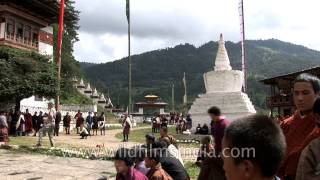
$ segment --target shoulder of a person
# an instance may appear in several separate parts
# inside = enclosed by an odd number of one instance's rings
[[[311,151],[317,153],[319,153],[320,151],[320,138],[319,138],[312,140],[308,146],[308,147],[310,150]]]
[[[293,115],[289,117],[288,118],[283,120],[283,121],[280,125],[281,128],[285,128],[288,127],[294,122],[295,118],[294,117],[296,116]]]

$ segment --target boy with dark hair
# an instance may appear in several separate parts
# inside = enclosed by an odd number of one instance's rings
[[[284,157],[286,148],[284,136],[281,130],[275,121],[263,115],[253,115],[234,121],[227,127],[223,141],[223,149],[222,153],[223,157],[225,174],[228,180],[271,180],[280,179],[275,176]]]
[[[312,132],[316,126],[316,122],[314,116],[312,112],[313,106],[316,99],[319,95],[320,86],[320,82],[318,78],[312,75],[304,73],[300,75],[296,78],[294,82],[293,93],[293,99],[297,110],[296,110],[295,114],[282,122],[281,127],[283,131],[286,138],[287,148],[285,160],[280,169],[278,174],[282,179],[289,180],[294,180],[297,170],[298,160],[303,149],[306,145],[306,139]]]
[[[229,123],[229,121],[224,118],[221,114],[221,110],[217,107],[213,106],[208,111],[208,115],[210,116],[211,120],[211,134],[214,138],[215,146],[215,152],[220,153],[221,151],[221,146],[222,140],[224,133],[225,128],[226,128]]]
[[[134,159],[134,150],[130,150],[125,148],[122,148],[118,149],[115,155],[115,159],[114,164],[117,172],[116,179],[117,180],[132,180],[130,179],[139,180],[148,180],[148,178],[143,174],[134,168],[133,169]],[[133,151],[133,155],[132,153]]]
[[[214,138],[214,148],[212,152],[211,156],[207,157],[204,158],[201,163],[200,169],[200,173],[198,177],[199,180],[206,179],[210,180],[208,179],[224,180],[226,179],[224,170],[223,169],[223,161],[221,157],[219,155],[222,150],[222,139],[224,135],[225,128],[229,125],[229,121],[224,118],[221,114],[221,110],[217,107],[214,106],[209,109],[208,110],[208,115],[210,116],[211,120],[211,134]]]
[[[162,168],[160,161],[160,149],[150,149],[147,153],[146,157],[145,158],[145,164],[147,168],[151,168],[150,169],[146,175],[149,180],[173,180],[171,176],[164,170]]]

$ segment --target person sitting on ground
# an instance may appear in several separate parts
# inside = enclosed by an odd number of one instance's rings
[[[84,127],[84,124],[81,124],[80,127],[80,134],[81,138],[79,139],[87,139],[87,136],[89,136],[88,130]]]
[[[317,124],[315,128],[305,141],[308,145],[305,147],[300,156],[300,158],[297,169],[296,180],[316,180],[320,179],[320,97],[318,97],[314,103],[313,109],[313,113]],[[309,144],[309,140],[311,140],[310,142]]]
[[[114,164],[117,173],[116,176],[116,180],[148,180],[148,178],[142,173],[134,168],[133,169],[134,160],[129,149],[123,148],[121,148],[117,150],[117,151],[114,158],[115,159]]]
[[[166,143],[163,141],[157,141],[153,144],[152,149],[160,149],[162,154],[161,155],[160,161],[163,169],[172,177],[174,177],[175,180],[189,180],[190,178],[186,170],[178,159],[170,155],[170,154],[167,148],[166,147]]]
[[[284,158],[286,150],[285,138],[278,124],[272,119],[264,115],[251,115],[232,122],[226,129],[224,138],[223,139],[223,153],[222,151],[225,172],[228,180],[277,180],[276,174]],[[235,151],[242,152],[242,155],[236,154]],[[245,149],[247,153],[243,153]]]
[[[172,144],[177,147],[177,143],[175,138],[171,135],[168,134],[168,128],[164,126],[165,127],[161,127],[160,132],[160,136],[159,140],[160,140],[166,137],[169,138],[170,142],[170,144]]]
[[[186,130],[182,132],[182,134],[187,135],[191,135],[192,134],[190,130],[191,129],[186,129]]]
[[[200,134],[204,135],[208,135],[209,133],[209,128],[207,124],[205,122],[201,129],[201,133]]]
[[[146,157],[145,158],[145,164],[147,168],[151,168],[150,169],[146,175],[149,180],[173,180],[173,178],[163,169],[162,168],[160,161],[160,150],[154,149],[150,149],[147,153]]]
[[[201,125],[199,123],[196,128],[196,130],[195,134],[200,134],[201,132]]]
[[[203,161],[212,154],[214,150],[212,142],[212,137],[210,136],[206,136],[202,138],[201,142],[201,146],[199,150],[198,156],[196,161],[196,165],[200,167],[201,167]]]
[[[182,157],[180,152],[174,145],[170,143],[170,139],[167,137],[165,137],[161,139],[162,142],[163,140],[166,144],[164,148],[167,148],[169,153],[171,153],[169,154],[179,160],[182,165],[184,166],[184,161],[183,163]]]

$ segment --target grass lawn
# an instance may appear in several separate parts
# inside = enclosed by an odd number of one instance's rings
[[[151,128],[141,129],[136,130],[133,128],[134,129],[130,131],[129,137],[129,141],[133,142],[144,143],[145,143],[145,135],[149,133],[152,133],[152,129],[150,124],[146,124],[148,125],[144,125],[144,127],[148,127],[149,126]],[[175,127],[169,127],[169,134],[175,134]],[[118,133],[117,135],[116,133],[116,137],[121,140],[123,139],[123,137],[122,133]],[[159,133],[154,133],[157,139],[158,137],[159,139],[160,135]],[[143,126],[139,126],[137,127],[141,127]]]
[[[129,141],[132,142],[145,143],[145,135],[152,132],[151,125],[149,124],[144,124],[142,125],[138,125],[138,127],[147,127],[149,126],[151,128],[140,129],[136,130],[134,129],[130,131],[129,137]],[[178,143],[178,146],[181,147],[189,147],[198,148],[199,146],[199,144],[195,143]],[[169,126],[168,131],[169,129],[169,134],[175,136],[176,132],[175,127],[173,126]],[[122,133],[117,133],[115,137],[121,140],[123,139],[123,137]],[[153,133],[156,137],[157,140],[160,136],[160,133]]]
[[[189,161],[184,163],[186,164],[184,165],[186,170],[187,170],[188,174],[189,174],[190,178],[194,180],[197,179],[198,176],[200,172],[200,168],[194,164],[194,162]]]
[[[31,147],[36,145],[38,141],[38,136],[35,137],[31,136],[22,136],[16,137],[10,136],[9,139],[10,139],[9,144],[12,145],[24,146]],[[74,145],[68,144],[55,141],[54,142],[55,147],[71,148],[76,146]],[[49,136],[44,136],[42,140],[42,146],[45,147],[50,147],[50,143],[48,137]]]

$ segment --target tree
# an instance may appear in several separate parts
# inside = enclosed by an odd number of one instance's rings
[[[40,54],[33,52],[10,48],[11,47],[0,47],[0,65],[1,69],[0,74],[0,98],[2,102],[15,102],[16,108],[14,109],[19,110],[20,106],[20,102],[23,98],[27,98],[35,94],[42,96],[49,97],[54,97],[58,94],[57,88],[56,67],[54,63],[50,62],[48,57],[40,55]]]

